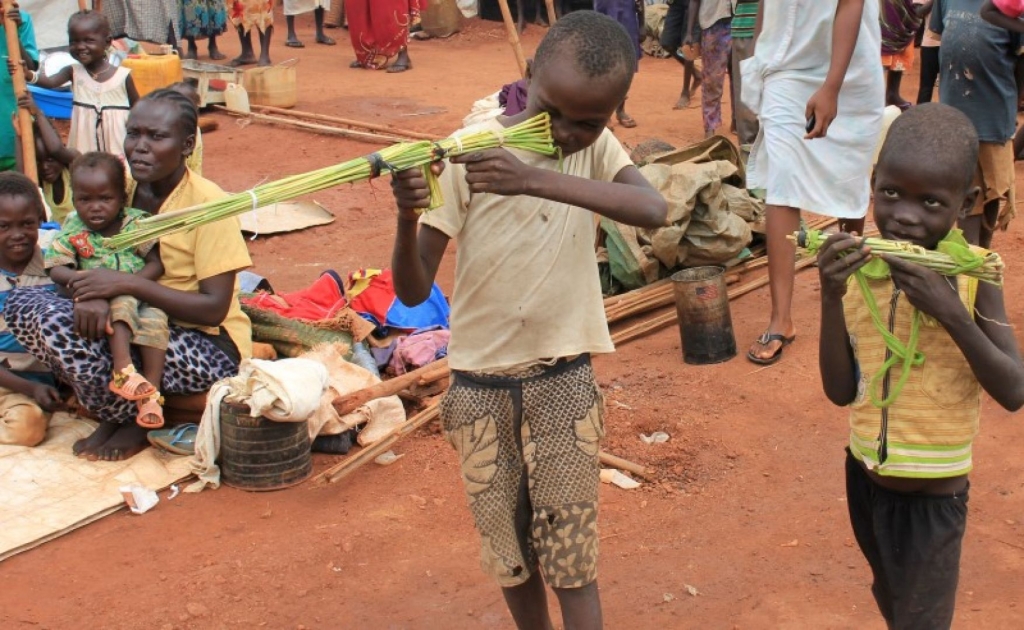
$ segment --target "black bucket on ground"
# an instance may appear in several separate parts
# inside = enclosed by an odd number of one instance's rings
[[[222,402],[221,407],[221,438],[220,461],[222,481],[228,486],[251,491],[266,491],[286,488],[305,481],[313,471],[307,422],[278,422],[259,417],[251,417],[248,406]]]
[[[689,364],[704,365],[727,361],[736,355],[736,344],[731,319],[724,267],[707,266],[682,270],[670,276],[672,280],[682,345],[684,361]]]

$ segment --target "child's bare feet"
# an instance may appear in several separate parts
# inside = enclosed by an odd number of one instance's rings
[[[676,103],[673,107],[674,110],[679,110],[686,109],[690,106],[691,100],[689,93],[682,93]]]
[[[333,46],[336,45],[336,41],[334,39],[323,34],[317,35],[316,39],[316,43],[329,46]]]

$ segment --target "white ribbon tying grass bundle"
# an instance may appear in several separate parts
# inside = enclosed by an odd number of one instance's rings
[[[482,150],[501,147],[517,149],[554,157],[559,151],[553,144],[549,116],[544,113],[505,130],[482,131],[432,142],[425,141],[392,145],[370,155],[308,173],[296,175],[257,186],[249,190],[211,202],[176,211],[158,214],[139,221],[139,229],[104,239],[104,245],[117,250],[123,250],[176,233],[252,211],[258,206],[285,201],[343,184],[368,181],[381,175],[419,167],[423,169],[431,188],[431,210],[443,204],[439,183],[428,166],[433,162]]]

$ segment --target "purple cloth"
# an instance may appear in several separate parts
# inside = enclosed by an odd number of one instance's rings
[[[500,92],[498,97],[499,103],[504,110],[504,115],[511,116],[519,113],[525,110],[527,104],[528,94],[527,82],[524,78],[518,81],[505,85]]]
[[[642,49],[640,43],[640,21],[636,0],[594,0],[594,11],[601,13],[616,20],[625,28],[635,46],[638,62],[642,55]]]
[[[923,18],[917,15],[914,0],[884,0],[881,4],[880,24],[882,37],[882,44],[881,51],[883,55],[895,55],[904,51],[913,41],[916,34],[923,22]]]

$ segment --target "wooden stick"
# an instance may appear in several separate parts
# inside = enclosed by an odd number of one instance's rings
[[[396,136],[400,136],[412,139],[434,141],[436,137],[424,133],[392,127],[388,125],[371,123],[328,115],[261,105],[252,107],[251,109],[266,113],[300,118],[349,126]]]
[[[449,371],[447,357],[403,375],[348,394],[337,397],[332,403],[336,412],[341,416],[347,415],[372,400],[394,395],[413,385],[424,384],[438,380],[448,375]]]
[[[318,475],[315,480],[325,478],[332,483],[337,482],[390,449],[399,440],[432,421],[439,416],[439,403],[435,402],[428,407],[399,426],[386,436],[373,444],[362,449],[357,453],[346,458]]]
[[[86,12],[88,9],[88,0],[78,0],[79,13],[80,12]]]
[[[503,19],[506,29],[509,43],[513,50],[520,73],[522,78],[526,78],[527,72],[527,66],[525,57],[520,42],[516,25],[511,13],[507,0],[498,0]]]
[[[615,468],[628,471],[643,477],[649,477],[646,467],[640,465],[600,450],[599,455],[599,461],[603,464]]]
[[[345,129],[296,120],[291,120],[283,117],[254,113],[235,112],[219,105],[212,105],[216,109],[237,117],[247,118],[271,124],[275,124],[297,128],[330,135],[336,135],[358,141],[379,144],[390,144],[415,141],[409,138],[405,138],[349,129]]]
[[[2,7],[5,33],[9,60],[12,62],[15,70],[12,79],[13,88],[16,100],[27,93],[27,86],[25,76],[25,70],[22,64],[21,47],[17,24],[7,14],[17,4],[12,0],[2,0]],[[39,182],[37,169],[36,154],[33,125],[31,114],[27,109],[18,107],[18,134],[21,139],[21,145],[22,167],[25,175],[35,183]],[[10,121],[0,121],[0,124],[11,124]]]
[[[557,19],[556,13],[554,5],[554,0],[545,0],[547,10],[549,25],[553,26]]]

